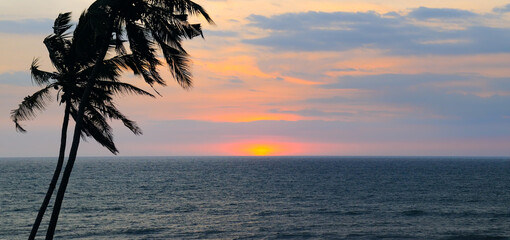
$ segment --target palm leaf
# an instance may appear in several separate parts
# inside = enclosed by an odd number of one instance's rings
[[[27,132],[19,123],[21,121],[33,119],[36,115],[36,112],[44,110],[48,100],[52,99],[49,91],[54,85],[50,85],[42,89],[29,96],[25,97],[23,101],[18,105],[18,108],[11,111],[11,119],[15,124],[17,131],[22,132]]]
[[[188,0],[154,0],[156,3],[168,9],[171,9],[180,14],[188,14],[199,16],[203,16],[209,24],[214,24],[214,21],[212,19],[203,7],[196,3],[192,1]]]
[[[71,53],[76,55],[76,62],[82,65],[93,64],[97,59],[99,46],[102,46],[103,41],[110,41],[110,37],[105,36],[106,32],[104,19],[109,19],[104,12],[99,10],[97,5],[101,4],[101,1],[96,1],[90,6],[88,10],[83,12],[80,16],[79,21],[74,31],[71,49]]]
[[[53,28],[54,30],[54,34],[60,36],[64,36],[65,32],[70,29],[72,25],[70,24],[71,18],[71,12],[67,12],[65,13],[60,13],[56,19],[55,19]]]
[[[126,31],[128,35],[128,38],[133,57],[133,65],[129,66],[133,71],[134,75],[141,75],[148,84],[152,85],[156,83],[163,85],[165,85],[165,81],[161,77],[157,69],[158,66],[162,64],[159,61],[156,56],[156,51],[153,47],[154,43],[149,40],[150,34],[141,26],[135,23],[127,23],[126,27]]]
[[[103,89],[107,89],[117,94],[133,94],[149,96],[154,98],[155,96],[152,94],[144,90],[130,84],[122,82],[115,82],[111,81],[97,80],[95,86],[98,88]]]
[[[124,44],[126,41],[124,38],[125,33],[125,29],[123,27],[124,21],[123,21],[120,19],[114,23],[114,28],[113,32],[115,36],[115,38],[113,40],[113,45],[115,46],[115,50],[118,56],[126,55],[127,52],[125,46],[124,48]]]
[[[190,70],[190,61],[187,54],[180,51],[165,44],[161,44],[161,48],[165,59],[169,67],[173,77],[184,89],[190,89],[193,85],[192,78],[192,74]]]
[[[64,72],[66,69],[65,63],[66,59],[65,59],[70,47],[70,43],[64,39],[59,36],[55,35],[51,35],[47,37],[43,41],[48,51],[49,55],[49,56],[54,67],[60,72]]]
[[[31,77],[32,79],[36,84],[41,86],[50,84],[50,79],[55,78],[56,78],[56,74],[40,70],[39,67],[38,62],[38,58],[34,58],[30,67]]]
[[[87,139],[84,137],[92,137],[94,140],[114,154],[119,153],[114,143],[112,129],[106,121],[106,119],[93,107],[89,106],[86,110],[83,120],[83,126],[81,134],[83,139]],[[70,113],[74,120],[76,121],[77,111],[77,105],[72,107]]]
[[[113,119],[121,120],[125,126],[129,129],[136,135],[141,135],[142,131],[135,122],[129,119],[124,115],[110,102],[111,103],[105,104],[105,110],[104,114]]]

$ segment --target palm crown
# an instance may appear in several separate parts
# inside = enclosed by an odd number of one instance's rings
[[[77,46],[98,49],[112,39],[116,52],[121,55],[126,53],[126,43],[128,43],[131,54],[130,61],[126,61],[127,66],[132,70],[135,75],[140,75],[151,87],[155,84],[166,85],[165,81],[160,75],[157,68],[162,64],[157,56],[159,48],[175,80],[184,88],[192,88],[192,76],[189,67],[190,63],[189,56],[181,44],[183,39],[191,39],[198,36],[202,36],[201,24],[189,24],[188,15],[201,15],[210,23],[214,23],[207,13],[200,5],[188,0],[98,0],[91,5],[86,13],[82,14],[79,24],[75,32],[75,36],[78,41],[85,41],[93,44],[81,44]],[[85,36],[81,32],[95,32]]]

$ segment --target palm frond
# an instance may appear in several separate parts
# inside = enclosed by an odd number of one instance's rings
[[[129,55],[122,55],[120,56],[116,56],[112,58],[103,61],[96,76],[96,80],[117,81],[121,74],[123,69],[130,69],[130,66],[135,65],[133,56]],[[94,65],[89,65],[91,66],[86,66],[78,72],[77,77],[80,81],[85,81],[92,73]]]
[[[123,27],[124,23],[124,19],[117,19],[114,24],[114,28],[113,32],[115,36],[113,40],[113,45],[115,46],[115,50],[118,56],[119,55],[126,55],[127,53],[126,49],[124,45],[124,43],[127,41],[124,39],[125,35],[125,30]]]
[[[148,39],[152,38],[148,32],[141,26],[135,23],[127,23],[126,27],[126,31],[128,35],[128,38],[133,57],[130,67],[135,75],[141,75],[147,83],[151,86],[156,83],[161,85],[165,85],[165,81],[161,77],[156,68],[162,63],[156,58],[156,51],[154,47],[153,48],[154,43]]]
[[[50,84],[50,79],[55,78],[56,78],[56,74],[44,71],[43,71],[39,69],[38,58],[34,58],[32,62],[30,67],[31,77],[34,82],[38,85],[42,86],[45,85]]]
[[[92,137],[94,140],[114,154],[119,153],[114,143],[112,129],[106,121],[106,120],[95,108],[88,106],[85,112],[83,120],[82,137]],[[76,122],[77,111],[78,111],[76,106],[72,106],[70,112],[72,117]]]
[[[53,28],[54,30],[54,34],[60,36],[64,36],[66,31],[70,29],[72,25],[71,23],[70,25],[71,19],[71,12],[68,12],[64,13],[60,13],[56,19],[55,19]]]
[[[203,7],[196,3],[192,1],[188,1],[189,4],[188,9],[189,12],[194,15],[200,16],[200,15],[204,17],[209,24],[215,24],[211,17],[209,15]]]
[[[149,28],[150,28],[153,35],[159,35],[165,42],[174,41],[181,41],[183,37],[191,39],[197,36],[203,36],[200,24],[190,24],[187,20],[188,14],[168,14],[168,9],[161,8],[157,7],[152,7],[150,12],[154,13],[148,16],[144,20],[144,24]]]
[[[69,37],[70,35],[69,33],[65,33],[72,27],[71,20],[71,12],[59,14],[57,18],[55,19],[53,29],[54,29],[54,33],[46,37],[43,41],[48,50],[51,61],[52,59],[52,64],[57,68],[59,72],[63,72],[66,68],[66,65],[71,65],[71,63],[68,63],[70,55],[69,53],[72,43]]]
[[[195,37],[200,36],[203,38],[204,38],[202,30],[201,24],[189,24],[183,26],[183,29],[189,39],[191,39]]]
[[[43,41],[47,49],[52,63],[56,69],[60,72],[64,72],[66,69],[66,55],[68,55],[69,50],[70,46],[70,42],[56,35],[51,35],[47,37]]]
[[[108,80],[115,81],[120,77],[121,73],[121,71],[118,66],[110,62],[103,62],[100,66],[97,74],[96,77],[97,80]]]
[[[49,92],[53,85],[50,85],[42,89],[29,96],[25,97],[23,101],[18,105],[18,108],[11,111],[11,119],[15,124],[17,131],[22,132],[27,132],[19,123],[21,121],[33,119],[38,111],[44,110],[47,103],[51,98],[51,96]]]
[[[165,82],[160,75],[156,70],[156,67],[151,67],[151,64],[146,60],[137,56],[133,56],[133,60],[125,63],[126,64],[130,70],[131,69],[134,75],[141,76],[144,78],[145,82],[149,84],[151,87],[156,83],[165,86],[166,84]]]
[[[149,57],[155,57],[155,49],[152,47],[153,43],[149,40],[150,35],[143,27],[136,23],[132,22],[128,22],[126,25],[126,31],[128,35],[129,44],[133,54],[142,55]]]
[[[171,15],[164,23],[165,28],[166,26],[166,31],[169,32],[174,33],[174,35],[183,36],[189,39],[191,39],[198,36],[202,36],[203,39],[203,33],[201,28],[201,24],[190,24],[187,20],[183,20],[183,15]]]
[[[172,9],[175,12],[181,14],[189,14],[197,16],[201,16],[210,24],[214,24],[214,21],[212,19],[203,7],[196,3],[192,1],[188,0],[154,0],[154,1],[168,9]]]
[[[137,124],[133,121],[129,119],[124,115],[110,102],[111,103],[105,104],[105,111],[102,113],[113,119],[121,120],[126,127],[136,135],[141,135],[142,131]]]
[[[111,41],[111,33],[107,33],[107,21],[109,21],[109,16],[101,8],[101,4],[107,4],[102,1],[95,1],[89,8],[88,10],[83,12],[80,16],[79,21],[73,34],[72,44],[70,53],[76,56],[76,62],[82,65],[90,65],[96,62],[99,52],[100,46],[103,46],[104,41]]]
[[[112,67],[116,67],[127,70],[129,69],[131,65],[136,64],[134,63],[135,59],[134,56],[131,54],[127,54],[123,55],[118,55],[109,59],[105,60],[104,59],[104,64]]]
[[[108,102],[112,102],[113,100],[113,94],[111,90],[108,90],[100,88],[94,87],[91,93],[88,104],[93,107],[97,109],[103,109],[105,104]]]
[[[190,70],[190,62],[189,58],[187,54],[180,51],[165,44],[161,44],[161,48],[165,59],[175,80],[185,89],[190,89],[193,85],[192,78],[192,74]]]
[[[149,96],[154,98],[155,96],[152,94],[144,90],[130,84],[122,82],[116,82],[100,80],[97,80],[95,86],[98,88],[102,89],[106,89],[116,94],[132,94]]]

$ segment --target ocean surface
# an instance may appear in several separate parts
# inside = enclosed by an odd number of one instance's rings
[[[445,239],[449,240],[498,239],[510,239],[510,158],[375,157],[142,157],[120,158],[81,158],[77,160],[65,198],[56,233],[56,239]],[[48,186],[57,160],[52,158],[2,158],[0,162],[0,239],[26,239]],[[49,215],[45,215],[39,237],[44,236]]]

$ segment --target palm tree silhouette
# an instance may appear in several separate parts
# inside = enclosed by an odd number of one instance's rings
[[[202,35],[200,24],[189,24],[187,15],[195,15],[202,16],[210,23],[214,23],[207,13],[201,6],[190,0],[96,0],[80,18],[79,22],[74,34],[76,40],[83,41],[89,44],[76,44],[85,47],[78,52],[84,52],[91,47],[99,50],[94,67],[88,78],[78,109],[72,144],[67,162],[58,191],[48,229],[45,239],[53,239],[58,217],[69,179],[75,162],[80,140],[79,136],[84,123],[82,117],[85,113],[85,109],[88,104],[99,69],[103,62],[112,42],[118,54],[125,52],[124,42],[127,41],[133,57],[129,66],[136,75],[141,75],[150,86],[156,84],[165,85],[165,81],[161,77],[157,69],[161,62],[157,59],[156,52],[157,47],[161,50],[173,76],[182,87],[186,89],[192,87],[192,80],[189,68],[189,56],[180,43],[185,39],[189,39]]]
[[[54,25],[54,33],[45,38],[44,42],[48,50],[52,62],[58,72],[49,72],[40,70],[36,58],[32,63],[30,70],[34,82],[44,88],[27,97],[19,104],[18,108],[11,111],[11,117],[15,124],[17,130],[21,132],[27,131],[20,125],[20,121],[33,119],[38,111],[44,110],[51,95],[51,90],[58,91],[59,103],[65,105],[64,117],[62,125],[60,149],[57,164],[50,184],[31,231],[29,239],[34,239],[57,183],[63,165],[66,145],[67,131],[70,115],[76,122],[78,104],[83,91],[86,78],[90,71],[93,62],[80,60],[72,53],[73,46],[68,31],[71,26],[70,21],[70,13],[62,13],[56,19]],[[105,62],[98,75],[103,80],[97,80],[94,92],[83,119],[84,125],[82,132],[83,136],[91,137],[116,155],[118,151],[113,141],[112,129],[107,122],[107,118],[120,120],[135,134],[141,134],[140,128],[133,122],[120,113],[113,103],[112,95],[118,93],[133,93],[155,97],[147,92],[131,85],[117,81],[120,72],[118,67],[126,67],[125,63],[130,61],[130,55],[123,55]]]

